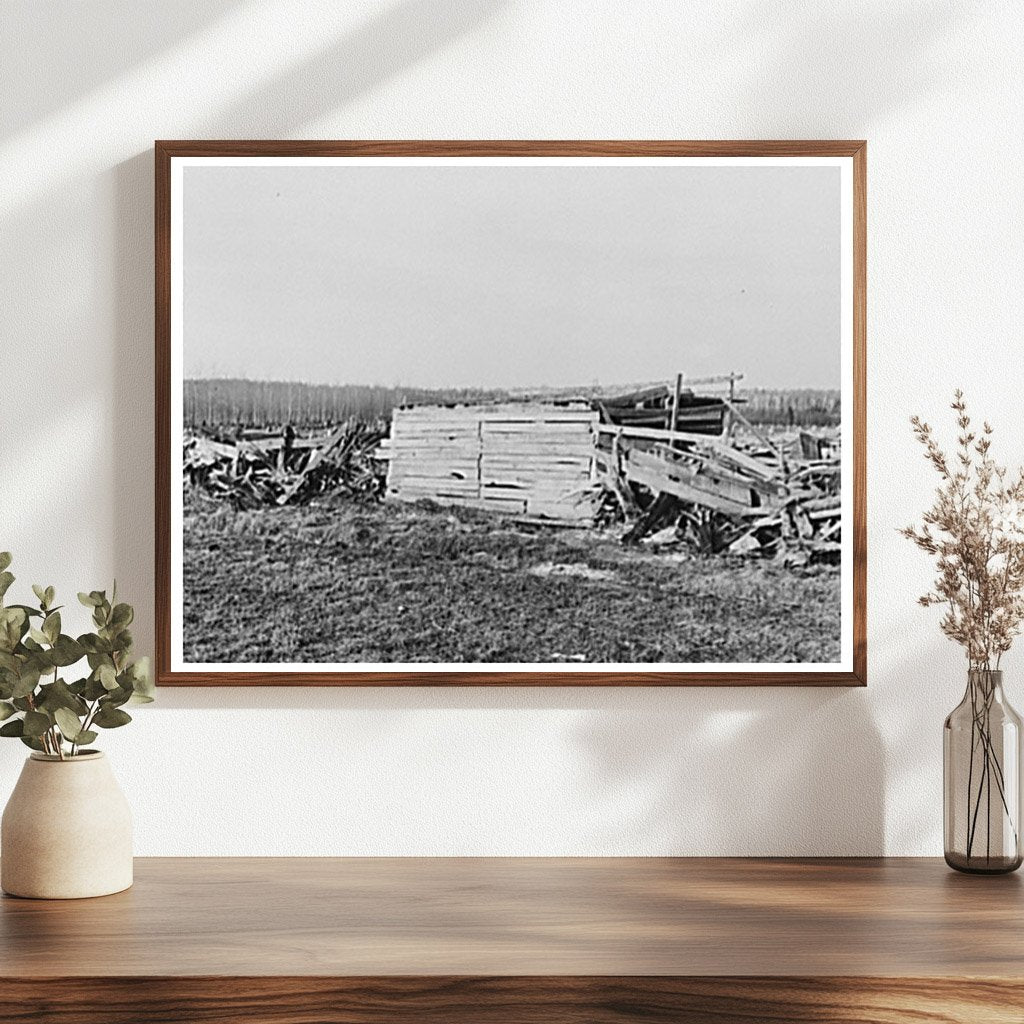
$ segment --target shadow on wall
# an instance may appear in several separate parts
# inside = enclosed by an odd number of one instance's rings
[[[419,62],[443,50],[509,5],[507,0],[463,0],[455,5],[437,0],[406,0],[388,7],[310,59],[273,78],[232,107],[217,115],[209,124],[210,137],[237,137],[238,126],[249,124],[257,114],[261,138],[289,137],[310,120],[343,107],[361,94],[378,87]]]
[[[341,106],[450,44],[507,5],[505,0],[473,0],[453,8],[436,0],[407,0],[385,10],[342,39],[335,40],[315,56],[271,79],[243,102],[202,121],[201,138],[252,137],[251,123],[258,122],[260,138],[287,136],[307,120]],[[117,495],[138,496],[142,480],[151,494],[154,475],[152,392],[155,371],[152,344],[154,314],[151,300],[153,293],[153,154],[149,149],[112,169],[117,229],[115,242],[116,336],[114,430],[118,452],[113,476]],[[114,526],[115,577],[135,581],[131,598],[137,608],[153,608],[153,514],[141,529],[138,500],[122,501]],[[152,635],[139,623],[138,649],[152,649]],[[167,137],[174,135],[154,120],[154,132]]]
[[[732,28],[731,39],[743,42],[744,53],[759,52],[761,60],[737,59],[735,67],[748,70],[744,90],[758,122],[751,137],[808,138],[866,138],[872,121],[895,109],[912,103],[927,92],[947,88],[951,73],[947,62],[934,59],[935,44],[967,20],[980,20],[986,13],[948,0],[926,5],[889,5],[881,13],[854,6],[832,8],[818,20],[803,5],[751,6]],[[773,94],[786,96],[786,103],[764,104],[767,79]],[[823,130],[823,122],[833,130]]]
[[[81,96],[104,85],[142,63],[200,33],[221,16],[239,6],[240,0],[206,0],[201,4],[149,4],[142,17],[137,5],[123,1],[92,0],[88,3],[63,3],[51,6],[51,17],[36,2],[6,3],[0,13],[0,37],[18,42],[5,49],[5,78],[7,82],[32,82],[31,88],[15,92],[0,107],[0,138],[5,138],[58,111],[73,106]],[[117,46],[109,44],[116,37]]]
[[[352,736],[346,717],[362,721],[365,735],[411,741],[417,719],[429,733],[414,739],[418,754],[433,748],[437,762],[424,771],[458,801],[460,788],[441,767],[451,757],[457,764],[466,756],[445,746],[460,734],[459,717],[471,724],[480,710],[528,714],[549,712],[549,764],[536,762],[546,754],[509,729],[502,752],[510,778],[529,777],[546,784],[551,807],[560,806],[567,817],[552,825],[567,830],[569,848],[597,855],[877,855],[884,850],[886,781],[882,739],[869,711],[868,691],[862,689],[689,687],[679,688],[361,688],[216,688],[165,688],[146,716],[182,709],[202,711],[308,712],[325,721],[338,714],[336,734]],[[531,798],[509,793],[509,817],[529,812]],[[517,848],[513,833],[495,839],[501,850]],[[395,770],[403,760],[382,749],[379,756]],[[438,712],[452,712],[451,724],[438,732]],[[480,769],[492,773],[491,760]]]
[[[615,713],[587,717],[575,738],[593,766],[595,787],[607,806],[607,831],[589,838],[592,846],[615,854],[626,836],[632,848],[660,850],[683,856],[723,853],[739,856],[832,856],[877,855],[884,846],[885,785],[882,740],[867,707],[864,691],[807,688],[674,690],[652,703],[644,691],[625,696]]]

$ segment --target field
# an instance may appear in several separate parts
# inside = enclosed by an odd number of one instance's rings
[[[203,662],[488,662],[540,663],[563,662],[644,663],[835,661],[839,656],[839,572],[828,566],[788,567],[777,562],[724,555],[705,559],[682,550],[624,549],[615,533],[530,527],[488,514],[423,505],[378,504],[328,496],[311,505],[238,511],[191,492],[185,509],[185,659]]]

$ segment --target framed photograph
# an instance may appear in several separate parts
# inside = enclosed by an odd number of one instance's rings
[[[189,142],[156,143],[157,682],[168,685],[865,685],[865,144],[861,142]]]

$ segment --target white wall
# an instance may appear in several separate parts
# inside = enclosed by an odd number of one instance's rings
[[[999,450],[1013,464],[1024,458],[1020,368],[1024,251],[1022,205],[1024,14],[1015,2],[609,2],[392,0],[388,3],[5,1],[0,9],[0,542],[15,552],[19,585],[53,581],[66,595],[116,577],[140,611],[139,644],[152,647],[152,142],[153,138],[865,138],[869,140],[869,688],[865,690],[169,689],[127,729],[103,737],[135,810],[139,854],[933,854],[941,852],[941,720],[960,696],[963,663],[912,598],[928,579],[928,566],[894,531],[927,502],[932,482],[906,427],[913,410],[939,421],[955,384],[996,424]],[[25,749],[13,741],[0,747],[0,801],[13,784]],[[1024,709],[1024,662],[1019,652],[1008,661],[1011,694]]]

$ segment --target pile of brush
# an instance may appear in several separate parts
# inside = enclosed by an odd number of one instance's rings
[[[270,505],[301,504],[321,494],[339,492],[358,497],[382,497],[386,467],[376,456],[386,428],[361,421],[350,421],[327,432],[300,435],[289,424],[279,429],[255,429],[193,428],[185,431],[183,450],[184,486],[200,489],[239,508],[256,508]]]

